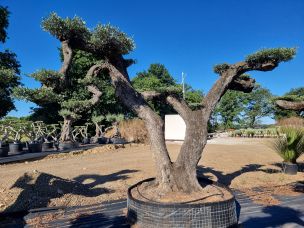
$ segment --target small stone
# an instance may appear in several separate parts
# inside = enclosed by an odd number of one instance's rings
[[[63,194],[63,191],[61,189],[57,189],[57,193],[59,194]]]
[[[25,164],[28,164],[28,161],[25,161]]]
[[[85,170],[88,168],[84,167],[81,169]]]

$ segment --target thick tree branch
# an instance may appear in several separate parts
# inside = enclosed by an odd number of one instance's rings
[[[159,92],[153,91],[143,91],[145,92],[141,92],[141,94],[146,101],[149,101],[160,98],[163,94]]]
[[[289,110],[301,111],[304,110],[304,101],[291,101],[281,100],[277,100],[275,104],[281,108]]]
[[[254,89],[255,83],[255,79],[249,78],[242,79],[238,78],[234,80],[233,80],[229,86],[229,89],[232,90],[241,91],[245,93],[250,93]]]
[[[103,69],[107,69],[107,65],[104,63],[99,63],[97,64],[96,64],[92,66],[91,66],[86,75],[86,78],[89,78],[96,77],[101,70]]]
[[[93,85],[89,85],[87,88],[89,92],[91,92],[93,95],[90,101],[91,101],[91,104],[94,105],[98,102],[99,102],[100,98],[102,94],[102,93],[97,87]]]
[[[270,71],[278,66],[278,62],[272,61],[267,62],[261,63],[252,64],[254,63],[240,62],[235,64],[227,65],[226,69],[221,72],[220,77],[216,82],[203,100],[202,105],[205,110],[204,118],[210,119],[209,118],[216,105],[227,90],[231,88],[236,89],[249,90],[253,81],[248,81],[246,84],[243,80],[239,80],[238,77],[239,77],[246,72],[255,70],[260,71]]]
[[[69,71],[72,62],[73,52],[72,48],[70,47],[69,42],[68,40],[64,40],[66,41],[61,41],[62,50],[63,56],[63,62],[61,67],[59,71],[61,73],[64,75],[64,80],[66,84],[66,85],[70,85],[70,79],[68,73],[68,69]]]
[[[166,100],[177,112],[184,120],[186,123],[186,125],[189,118],[189,114],[191,113],[191,110],[183,99],[179,99],[172,95],[168,95],[170,96],[167,96]]]
[[[135,63],[135,60],[133,59],[125,59],[124,64],[125,62],[125,67],[127,68]]]

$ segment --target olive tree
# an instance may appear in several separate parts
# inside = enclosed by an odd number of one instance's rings
[[[85,22],[78,17],[62,19],[53,12],[50,16],[44,19],[42,24],[43,28],[60,41],[64,54],[63,72],[69,68],[75,50],[81,50],[93,54],[101,59],[99,63],[92,65],[91,70],[90,77],[96,77],[99,70],[107,73],[115,90],[115,94],[122,102],[125,106],[137,114],[140,118],[144,120],[148,131],[157,173],[156,178],[156,183],[161,193],[173,191],[193,192],[202,189],[196,177],[196,167],[202,155],[203,150],[207,142],[207,131],[208,121],[216,105],[228,89],[247,92],[251,92],[254,87],[255,80],[248,77],[242,77],[243,74],[250,71],[270,71],[277,67],[280,63],[292,59],[296,50],[292,48],[285,48],[265,49],[247,56],[244,61],[231,64],[226,63],[214,66],[214,71],[219,74],[219,78],[214,84],[210,90],[202,100],[199,106],[192,110],[179,94],[169,91],[146,91],[142,93],[138,92],[133,88],[127,71],[128,67],[134,63],[134,60],[124,58],[124,56],[132,51],[135,47],[133,40],[117,28],[108,24],[106,25],[98,24],[94,29],[90,30],[86,27]],[[164,102],[173,107],[180,116],[184,119],[186,126],[185,138],[176,161],[172,161],[170,157],[166,146],[164,134],[164,121],[157,113],[152,110],[147,101],[152,99],[156,99],[160,102]],[[69,83],[68,77],[65,82]]]

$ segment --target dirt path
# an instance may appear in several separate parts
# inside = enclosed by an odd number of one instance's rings
[[[6,212],[38,207],[84,205],[110,200],[125,198],[127,187],[144,178],[153,177],[155,173],[149,146],[145,145],[127,145],[126,148],[112,149],[105,146],[74,154],[61,154],[35,161],[4,165],[0,165],[0,211]],[[236,188],[276,185],[283,184],[304,179],[303,171],[294,176],[288,176],[281,173],[277,164],[281,163],[281,158],[267,146],[267,140],[242,140],[229,138],[217,144],[211,143],[207,145],[200,163],[199,172],[221,182]],[[176,144],[168,144],[171,157],[175,159],[180,146]],[[303,163],[303,157],[298,160]]]

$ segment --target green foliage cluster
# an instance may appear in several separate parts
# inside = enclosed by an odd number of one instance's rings
[[[102,122],[102,121],[106,119],[107,118],[103,115],[99,115],[97,116],[98,115],[93,115],[92,118],[92,122],[98,124]]]
[[[59,111],[59,115],[63,117],[63,118],[70,119],[78,119],[82,116],[76,114],[76,113],[67,109],[62,109]]]
[[[20,73],[20,64],[17,60],[17,55],[9,50],[7,49],[2,52],[0,52],[0,66],[5,69],[10,69],[14,71],[15,73],[15,74],[19,75]]]
[[[127,54],[135,48],[135,44],[134,41],[118,28],[109,24],[104,25],[98,24],[94,29],[90,30],[87,28],[85,22],[81,18],[76,16],[73,18],[63,18],[59,17],[56,13],[51,13],[48,17],[44,18],[42,22],[42,28],[47,31],[52,35],[59,39],[60,41],[64,41],[68,40],[72,46],[76,43],[79,44],[79,43],[84,44],[85,42],[89,44],[89,48],[94,51],[102,52],[106,55],[119,54]]]
[[[235,126],[235,122],[240,122],[240,114],[244,109],[244,104],[246,100],[244,93],[238,91],[228,90],[224,96],[221,99],[216,108],[214,112],[214,115],[219,116],[224,129],[232,128]]]
[[[139,72],[132,80],[132,85],[139,91],[155,91],[159,90],[160,91],[170,87],[171,89],[177,85],[176,81],[175,80],[170,74],[163,64],[156,63],[150,65],[147,71]]]
[[[224,129],[239,127],[249,127],[253,128],[258,124],[261,117],[267,116],[271,116],[274,110],[272,98],[270,91],[257,85],[251,93],[244,93],[239,91],[229,90],[226,93],[221,99],[217,106],[213,115],[218,116],[221,122]],[[248,77],[246,74],[244,77]]]
[[[91,107],[91,101],[89,100],[78,100],[71,99],[64,101],[61,103],[61,107],[64,109],[71,110],[75,113],[81,113],[85,111],[89,108]]]
[[[64,75],[60,73],[57,71],[51,70],[41,69],[29,75],[31,77],[38,81],[39,81],[45,86],[55,89],[59,90],[61,86],[61,81],[64,80]]]
[[[13,89],[14,93],[14,96],[19,99],[21,100],[30,101],[40,105],[48,104],[56,102],[60,102],[63,101],[64,97],[63,95],[55,93],[53,88],[49,87],[43,87],[35,89],[31,89],[23,87],[17,87]]]
[[[68,17],[64,19],[60,17],[55,13],[53,12],[47,17],[43,19],[42,24],[42,28],[46,31],[47,31],[61,41],[67,40],[71,40],[71,42],[83,42],[86,40],[90,37],[90,33],[86,26],[85,22],[79,17],[75,16],[74,18],[68,18]]]
[[[94,29],[91,36],[90,41],[94,46],[97,50],[101,51],[101,52],[110,54],[114,51],[115,53],[122,54],[122,55],[127,54],[132,51],[135,47],[135,45],[134,41],[130,38],[125,33],[121,31],[116,27],[112,26],[109,24],[105,25],[99,24]]]
[[[270,138],[275,138],[279,136],[280,134],[279,129],[277,128],[256,129],[251,128],[247,128],[245,129],[240,129],[232,131],[229,132],[229,136],[232,137],[247,137]]]
[[[4,43],[6,41],[7,35],[6,29],[8,28],[9,23],[8,19],[9,15],[9,11],[8,11],[7,7],[0,6],[0,42]]]
[[[167,93],[176,95],[182,98],[182,85],[178,84],[176,81],[163,64],[156,63],[150,65],[147,71],[139,72],[132,80],[132,84],[135,89],[140,92],[149,91],[154,91],[162,93]],[[195,108],[200,105],[201,101],[202,101],[203,95],[202,91],[198,90],[194,90],[191,86],[185,84],[185,99],[188,104],[193,108]],[[162,102],[152,101],[154,102],[149,102],[151,106],[157,112],[162,116],[166,114],[171,114],[176,112],[166,104]]]
[[[299,158],[304,152],[304,130],[300,128],[284,127],[285,128],[281,128],[280,133],[281,131],[282,136],[277,138],[273,143],[273,147],[278,154],[284,159],[284,162],[287,162],[296,163],[297,158]]]
[[[263,49],[253,54],[247,56],[245,60],[248,64],[252,65],[270,62],[273,62],[278,63],[284,61],[288,61],[292,59],[295,56],[296,52],[296,48],[273,48],[269,49]]]
[[[224,63],[222,64],[218,64],[213,67],[213,71],[216,73],[220,74],[224,72],[225,70],[229,69],[230,65],[228,63]]]
[[[42,87],[35,89],[20,87],[14,89],[14,96],[20,99],[36,103],[38,107],[33,109],[33,113],[30,118],[34,121],[41,120],[47,123],[56,123],[62,119],[62,115],[58,114],[61,109],[65,109],[70,112],[76,112],[70,117],[77,117],[77,124],[81,125],[91,120],[93,115],[104,115],[108,113],[119,113],[123,112],[123,108],[116,98],[114,89],[111,85],[109,78],[101,72],[99,76],[86,81],[86,76],[87,72],[92,65],[101,61],[91,54],[82,51],[76,51],[74,55],[69,74],[72,85],[68,87],[63,84],[63,75],[56,71],[43,69],[28,75],[42,83]],[[99,103],[87,111],[83,111],[90,105],[89,99],[90,101],[92,95],[88,91],[86,86],[90,84],[93,84],[97,86],[102,93]]]
[[[115,122],[119,122],[123,120],[124,120],[124,115],[122,114],[107,114],[105,117],[105,118],[107,121],[107,122],[111,123]]]
[[[7,115],[7,113],[15,108],[11,95],[14,87],[18,86],[20,83],[20,76],[19,78],[20,70],[20,63],[17,61],[16,54],[8,50],[3,50],[5,51],[0,52],[0,102],[1,106],[0,113],[0,118]],[[0,42],[4,43],[6,41],[7,35],[6,29],[8,28],[9,22],[8,23],[9,12],[6,7],[0,6]]]

